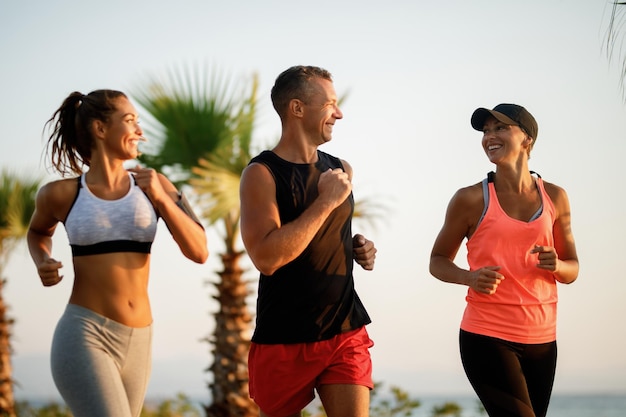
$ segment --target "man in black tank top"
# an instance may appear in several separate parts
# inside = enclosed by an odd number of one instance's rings
[[[364,417],[369,415],[369,390],[373,388],[369,349],[373,344],[364,327],[371,321],[354,288],[353,261],[368,271],[373,269],[376,251],[374,244],[361,235],[352,236],[351,223],[354,205],[351,182],[352,169],[348,163],[319,150],[319,146],[331,140],[334,122],[342,117],[330,73],[318,67],[290,67],[278,77],[272,91],[272,102],[282,121],[282,135],[277,146],[254,157],[243,173],[241,183],[241,226],[243,242],[260,275],[257,305],[257,319],[249,356],[250,394],[260,408],[262,416],[282,417],[297,416],[314,397],[317,391],[328,416]]]

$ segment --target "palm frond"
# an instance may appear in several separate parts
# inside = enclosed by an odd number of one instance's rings
[[[353,217],[356,223],[363,223],[372,228],[373,229],[377,229],[378,223],[381,219],[386,219],[390,210],[389,206],[381,202],[380,199],[376,199],[365,197],[355,201]]]
[[[196,165],[199,157],[212,153],[218,149],[228,147],[248,149],[251,135],[256,95],[256,78],[253,82],[253,94],[249,100],[240,100],[247,85],[243,83],[234,84],[231,78],[221,75],[215,71],[211,72],[206,68],[195,68],[184,67],[171,69],[164,77],[150,77],[146,87],[138,89],[132,96],[151,116],[153,120],[146,129],[149,142],[142,150],[143,154],[140,161],[161,171],[166,166],[175,183],[183,183],[189,178],[191,167]]]
[[[620,85],[623,97],[626,100],[626,34],[624,31],[626,24],[626,1],[619,1],[617,0],[612,2],[612,8],[608,26],[605,37],[604,44],[606,51],[607,57],[610,63],[616,59],[620,60],[621,69],[620,78]]]
[[[11,251],[18,242],[26,236],[31,218],[35,208],[35,197],[41,183],[41,179],[34,179],[17,175],[4,169],[0,174],[0,254],[3,264]]]
[[[201,158],[198,162],[198,166],[192,168],[192,172],[195,176],[190,179],[189,183],[194,189],[195,198],[202,210],[202,216],[212,224],[222,218],[235,216],[238,220],[239,214],[239,185],[241,173],[233,171],[232,167],[223,165],[213,161],[217,158],[212,157],[208,159]]]

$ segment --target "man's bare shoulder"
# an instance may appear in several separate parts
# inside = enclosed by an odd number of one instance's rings
[[[241,176],[242,181],[253,182],[261,181],[269,176],[269,178],[273,178],[270,169],[264,163],[260,162],[252,162],[243,169]]]
[[[243,204],[250,200],[257,204],[259,199],[263,200],[267,198],[273,197],[276,191],[276,181],[272,172],[264,163],[254,162],[245,167],[242,173],[239,186],[240,196]]]

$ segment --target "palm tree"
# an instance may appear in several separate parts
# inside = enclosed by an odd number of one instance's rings
[[[221,256],[223,270],[218,273],[220,279],[214,283],[218,293],[213,297],[219,302],[219,310],[214,314],[216,323],[213,335],[204,339],[213,345],[213,364],[208,368],[213,374],[213,382],[209,384],[212,402],[204,407],[207,417],[228,417],[233,416],[250,417],[258,415],[258,409],[248,395],[247,355],[249,348],[252,317],[248,310],[246,299],[250,292],[239,261],[244,252],[236,247],[239,234],[239,178],[250,158],[250,145],[256,108],[257,77],[253,75],[252,83],[239,90],[232,89],[228,79],[207,76],[209,71],[172,71],[164,81],[152,79],[147,88],[135,95],[137,101],[157,122],[151,132],[146,130],[156,140],[141,158],[143,163],[167,173],[178,186],[191,188],[191,198],[201,209],[200,216],[210,224],[222,226],[225,248]]]
[[[10,254],[17,244],[26,236],[29,223],[35,207],[35,196],[40,184],[40,180],[33,180],[21,178],[4,170],[0,175],[0,415],[11,417],[15,416],[15,405],[13,393],[13,385],[11,361],[12,350],[10,340],[13,319],[7,316],[7,306],[2,296],[2,290],[7,281],[2,274],[4,266],[6,266]]]
[[[623,41],[626,40],[623,33],[620,37],[620,31],[626,23],[626,7],[617,7],[620,6],[626,6],[626,1],[616,0],[612,2],[612,9],[608,27],[606,34],[605,41],[606,50],[609,61],[613,61],[616,53],[624,54],[622,56],[617,58],[617,59],[621,60],[621,68],[620,85],[624,99],[626,100],[626,54],[623,53],[626,47]]]

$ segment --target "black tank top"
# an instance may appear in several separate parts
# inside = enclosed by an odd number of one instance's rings
[[[261,274],[258,292],[256,326],[252,339],[254,343],[270,344],[306,343],[329,339],[340,333],[356,329],[371,322],[367,313],[354,288],[351,220],[354,207],[353,197],[351,193],[347,200],[332,212],[303,253],[291,262],[279,269],[271,277]],[[249,163],[262,163],[271,171],[276,184],[276,197],[282,225],[297,218],[318,196],[317,184],[321,173],[329,168],[343,168],[339,159],[318,150],[318,162],[314,164],[298,164],[285,161],[270,151],[264,151]]]

